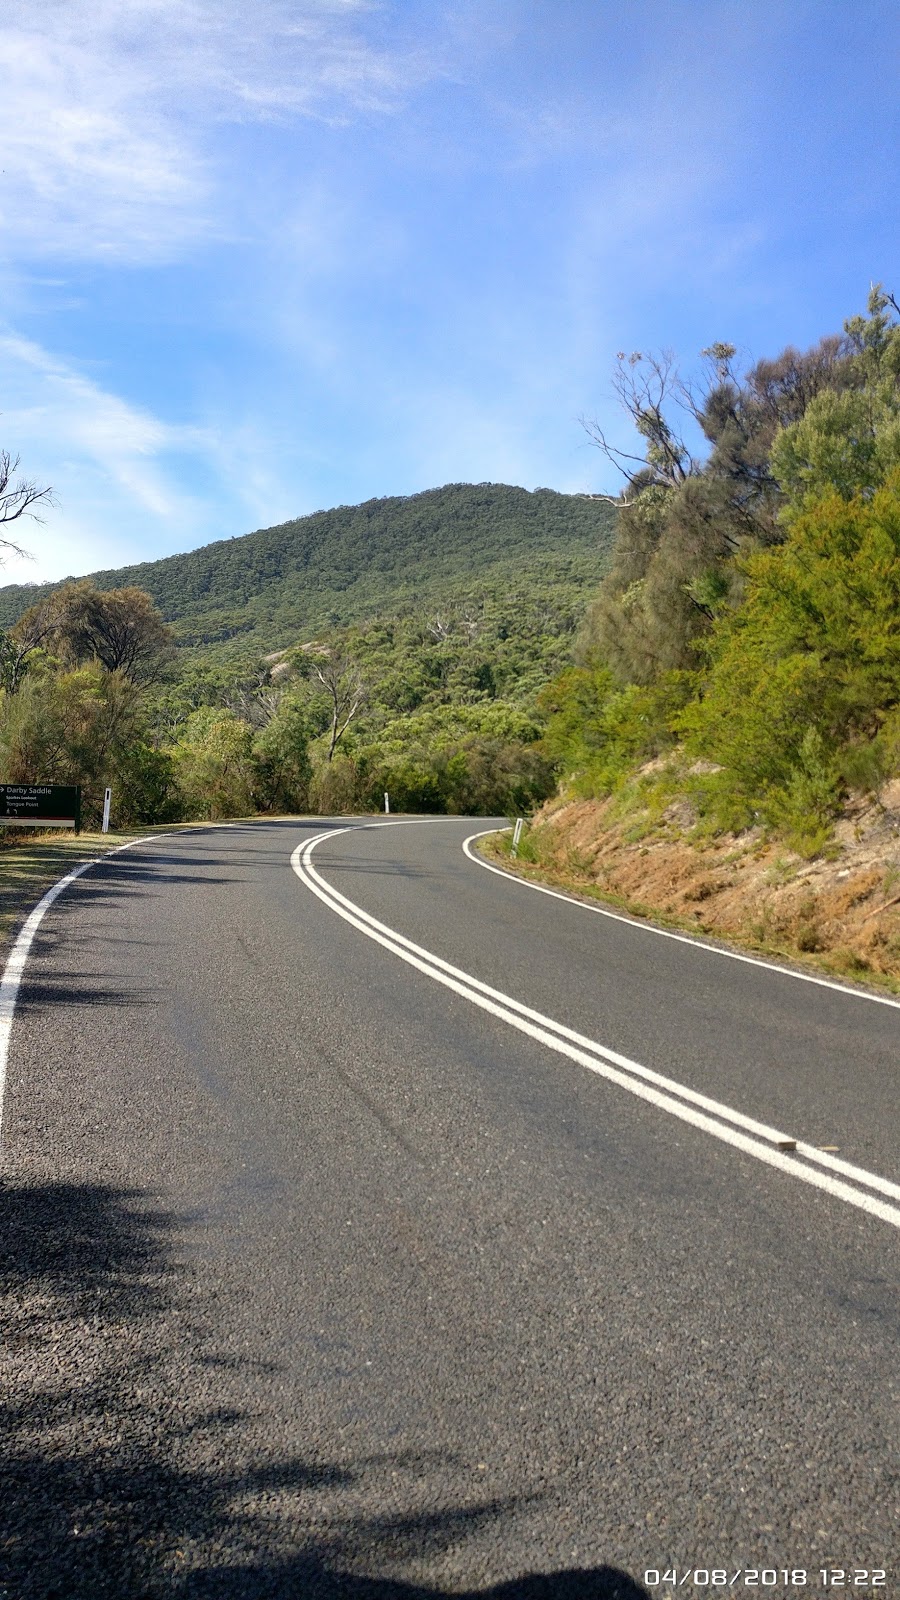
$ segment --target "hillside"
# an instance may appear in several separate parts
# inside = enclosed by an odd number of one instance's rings
[[[496,484],[456,484],[406,497],[387,498],[321,512],[165,559],[89,574],[101,589],[138,585],[150,593],[183,646],[236,646],[258,651],[282,648],[311,631],[359,622],[376,615],[397,615],[425,605],[521,591],[532,599],[544,594],[554,603],[583,597],[596,585],[612,540],[615,512],[609,504],[545,489],[534,491]],[[6,628],[57,585],[10,585],[0,589],[0,627]]]

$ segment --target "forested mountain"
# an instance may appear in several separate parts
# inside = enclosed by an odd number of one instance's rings
[[[543,685],[566,666],[589,600],[606,568],[617,514],[609,502],[493,484],[459,484],[409,497],[384,499],[316,514],[178,556],[52,585],[0,589],[0,769],[6,781],[69,781],[81,784],[86,817],[98,814],[106,784],[113,788],[118,823],[243,814],[257,810],[370,810],[381,806],[385,789],[400,809],[478,812],[530,809],[553,790],[553,770],[537,749],[542,724],[536,705]]]
[[[574,601],[596,586],[613,533],[616,512],[610,505],[582,496],[485,483],[476,485],[456,484],[407,497],[391,497],[317,513],[165,559],[89,575],[101,591],[136,585],[150,594],[181,645],[221,646],[232,640],[245,651],[269,651],[293,644],[299,637],[383,615],[396,616],[428,606],[521,592],[533,602],[545,594],[555,604]],[[58,585],[14,585],[0,588],[0,628],[6,629]]]

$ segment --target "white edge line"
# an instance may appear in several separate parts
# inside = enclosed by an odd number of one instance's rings
[[[328,896],[346,907],[360,921],[429,964],[461,980],[474,989],[543,1027],[548,1027],[557,1035],[622,1069],[767,1141],[775,1147],[791,1142],[791,1136],[649,1068],[546,1016],[456,967],[380,922],[345,896],[319,874],[310,859],[313,848],[325,839],[347,831],[339,828],[302,843],[294,853]],[[797,1140],[796,1152],[858,1182],[900,1200],[900,1185],[822,1152]]]
[[[81,863],[58,881],[46,892],[27,917],[15,940],[0,978],[0,1131],[2,1131],[2,1118],[10,1041],[18,992],[33,940],[48,909],[70,884],[90,869],[122,851],[162,838],[167,835],[147,835],[127,842]]]
[[[469,848],[473,841],[490,834],[509,831],[508,827],[482,830],[469,836],[462,844],[463,852],[479,866],[504,878],[509,882],[521,885],[558,899],[578,908],[624,924],[636,930],[676,941],[716,955],[759,967],[802,981],[830,989],[848,997],[900,1009],[900,1000],[876,994],[778,964],[759,957],[740,953],[723,947],[710,944],[697,937],[658,927],[651,922],[621,914],[602,906],[592,904],[573,895],[536,883],[509,870],[490,864]]]
[[[787,1155],[697,1111],[632,1074],[638,1063],[628,1063],[632,1073],[623,1072],[567,1042],[560,1024],[533,1011],[530,1015],[541,1020],[539,1026],[521,1014],[529,1009],[443,962],[396,934],[330,887],[306,859],[320,842],[349,830],[343,827],[298,845],[290,857],[292,869],[305,886],[335,913],[413,967],[512,1026],[622,1088],[765,1163],[900,1228],[900,1209],[816,1170],[805,1167]],[[857,1181],[895,1193],[898,1187],[875,1175],[853,1168]],[[613,1054],[590,1042],[591,1049],[606,1056]],[[719,1113],[734,1118],[741,1116],[722,1106]],[[799,1146],[796,1154],[806,1153]]]
[[[697,938],[673,932],[586,902],[564,892],[555,890],[488,863],[469,847],[475,839],[510,830],[507,828],[482,830],[468,837],[462,847],[465,854],[478,865],[510,882],[534,889],[583,910],[598,914],[644,932],[656,934],[703,950],[831,989],[840,994],[900,1008],[900,1002],[887,997],[875,995],[757,958],[708,944]],[[825,1168],[858,1181],[867,1181],[870,1186],[900,1198],[900,1186],[868,1174],[865,1180],[858,1175],[864,1170],[829,1153],[798,1140],[797,1153]],[[738,1113],[730,1113],[730,1119],[775,1138],[780,1143],[784,1137],[764,1128]],[[703,1104],[705,1098],[687,1090],[677,1090],[685,1097]]]
[[[0,1141],[2,1137],[3,1114],[11,1035],[19,989],[33,941],[46,912],[67,887],[91,868],[100,865],[114,855],[143,844],[171,838],[168,834],[151,834],[127,841],[98,856],[85,860],[50,887],[28,915],[13,944],[0,978]],[[241,822],[226,822],[214,823],[202,821],[192,826],[197,830],[243,826]],[[313,844],[326,835],[324,831],[313,839]],[[400,825],[402,819],[395,819],[394,825]],[[383,823],[365,826],[387,825]]]

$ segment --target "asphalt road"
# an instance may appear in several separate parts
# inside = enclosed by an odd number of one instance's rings
[[[336,912],[333,891],[436,959],[605,1048],[695,1093],[897,1184],[899,1010],[616,922],[484,870],[460,850],[477,821],[432,819],[402,826],[350,826],[314,848],[323,900],[291,868],[292,851],[336,823],[261,823],[168,836],[105,860],[55,901],[34,941],[13,1026],[3,1128],[4,1486],[0,1502],[0,1600],[101,1600],[105,1596],[265,1597],[636,1596],[648,1593],[900,1594],[899,1227],[790,1170],[828,1171],[790,1152],[774,1166],[601,1075],[445,984]],[[853,1180],[851,1190],[900,1209],[887,1192]]]

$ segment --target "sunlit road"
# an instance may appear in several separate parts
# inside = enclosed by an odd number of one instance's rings
[[[108,859],[69,888],[45,915],[27,965],[13,1027],[3,1127],[4,1490],[0,1505],[0,1597],[205,1596],[592,1596],[680,1593],[898,1593],[900,1406],[900,1131],[897,1118],[900,1009],[668,939],[490,873],[461,850],[484,822],[433,819],[406,824],[264,823],[168,835]]]

